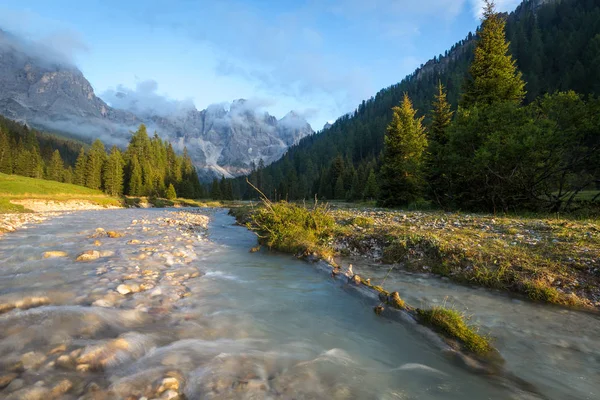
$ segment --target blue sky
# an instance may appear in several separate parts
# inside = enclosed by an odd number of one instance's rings
[[[177,0],[3,0],[0,6],[0,28],[53,47],[81,69],[100,97],[116,107],[131,107],[131,103],[121,103],[114,95],[116,91],[126,92],[129,99],[137,99],[137,107],[166,112],[194,104],[199,110],[215,103],[229,102],[238,98],[252,99],[257,108],[263,109],[280,118],[291,109],[303,114],[317,131],[326,122],[354,109],[359,102],[372,96],[380,89],[397,82],[427,60],[443,52],[477,26],[481,0],[423,0],[417,1],[380,0],[212,1]],[[496,0],[501,11],[513,10],[520,0]]]

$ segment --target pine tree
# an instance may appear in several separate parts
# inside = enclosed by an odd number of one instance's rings
[[[68,166],[70,167],[64,169],[63,172],[62,178],[62,182],[70,184],[73,183],[73,170],[71,166]]]
[[[505,20],[496,10],[493,0],[485,0],[485,5],[482,24],[474,54],[474,59],[470,67],[461,103],[462,107],[468,108],[476,104],[491,104],[497,101],[511,101],[519,103],[523,100],[525,93],[524,85],[521,72],[517,70],[516,62],[509,53],[509,45],[505,36]]]
[[[424,153],[427,146],[427,139],[422,125],[423,117],[417,118],[415,109],[406,93],[401,105],[393,108],[393,118],[387,129],[384,145],[384,153],[381,174],[381,186],[379,203],[384,206],[396,206],[407,205],[420,197],[423,180]]]
[[[368,200],[372,200],[378,197],[378,187],[375,173],[374,173],[373,169],[370,169],[364,191],[362,195],[363,199]]]
[[[170,200],[176,199],[177,197],[177,195],[174,187],[173,184],[169,184],[169,186],[166,192],[166,198]]]
[[[103,186],[106,193],[112,196],[119,196],[123,194],[123,187],[124,161],[121,153],[117,147],[113,146],[104,167],[103,174]]]
[[[62,177],[64,172],[64,163],[59,152],[59,150],[55,150],[52,155],[51,159],[47,167],[46,177],[50,180],[62,181]]]
[[[11,150],[10,141],[7,133],[0,127],[0,172],[7,174],[11,174],[13,169],[13,159]]]
[[[83,186],[85,185],[86,169],[87,157],[85,153],[85,150],[82,146],[81,148],[75,164],[75,168],[73,176],[73,183],[77,185]]]
[[[430,126],[428,138],[429,139],[427,161],[427,182],[431,198],[435,200],[438,204],[442,203],[441,198],[448,190],[449,181],[445,171],[447,167],[445,158],[446,148],[448,141],[447,130],[451,123],[453,114],[450,105],[447,100],[443,85],[439,81],[438,86],[438,92],[432,105],[431,118],[432,121]]]
[[[346,196],[346,192],[344,186],[344,182],[343,177],[340,176],[337,180],[334,187],[334,198],[338,200],[344,200]]]
[[[219,182],[217,178],[214,178],[211,186],[210,197],[214,200],[221,200],[222,196]]]
[[[440,80],[438,83],[438,90],[433,103],[433,108],[431,112],[431,116],[432,120],[430,130],[429,140],[443,145],[447,143],[447,129],[452,120],[453,112],[448,101],[444,86],[442,84]]]
[[[93,143],[87,158],[85,174],[85,186],[86,186],[92,189],[100,189],[102,186],[102,173],[106,156],[104,145],[100,140],[96,139]]]
[[[143,188],[142,176],[142,172],[140,164],[136,154],[132,156],[131,163],[129,181],[128,194],[131,196],[141,196]]]

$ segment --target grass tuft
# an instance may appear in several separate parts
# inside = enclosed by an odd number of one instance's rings
[[[459,341],[469,350],[478,355],[487,355],[494,350],[487,337],[482,336],[466,323],[465,318],[461,313],[455,310],[442,307],[434,307],[430,309],[425,310],[421,309],[417,309],[417,314],[421,317],[422,321],[436,330],[449,337]]]

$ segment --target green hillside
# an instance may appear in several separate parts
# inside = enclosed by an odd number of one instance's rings
[[[364,200],[373,197],[383,149],[386,129],[392,118],[392,108],[400,103],[404,94],[408,94],[419,116],[425,116],[425,126],[430,122],[429,114],[439,81],[447,90],[447,96],[453,110],[457,109],[461,91],[471,63],[477,35],[469,33],[465,39],[454,46],[443,55],[435,57],[399,83],[382,90],[370,99],[361,103],[354,112],[341,117],[328,130],[304,139],[280,160],[269,166],[256,171],[248,177],[271,199],[311,199],[316,195],[322,199]],[[573,90],[583,96],[600,95],[600,0],[572,0],[545,2],[526,0],[506,18],[506,36],[510,43],[510,52],[515,59],[526,83],[525,106],[546,93],[558,91]],[[247,185],[244,177],[232,181],[234,196],[246,199],[256,197],[256,193]]]

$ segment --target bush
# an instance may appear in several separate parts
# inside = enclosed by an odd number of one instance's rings
[[[252,215],[249,227],[258,234],[260,243],[272,248],[285,252],[304,255],[315,253],[322,257],[331,256],[332,252],[329,246],[329,242],[333,236],[334,220],[326,206],[320,205],[308,208],[285,202],[273,203],[265,200],[264,207],[259,209]]]

